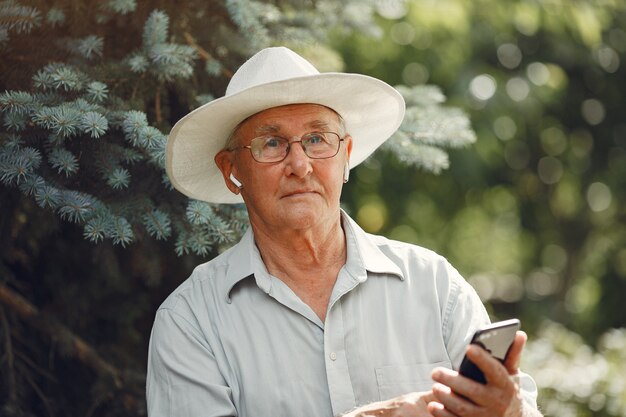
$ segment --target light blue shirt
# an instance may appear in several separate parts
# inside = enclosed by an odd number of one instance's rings
[[[150,417],[238,416],[243,417],[325,417],[340,415],[358,406],[415,391],[426,391],[432,388],[431,370],[438,366],[457,368],[474,331],[489,321],[488,315],[474,290],[444,258],[424,248],[367,234],[343,212],[342,220],[347,242],[347,260],[336,280],[324,322],[281,280],[269,274],[261,259],[250,228],[238,244],[214,259],[197,267],[189,278],[167,298],[157,312],[150,342],[147,383],[148,412]],[[536,406],[536,388],[531,377],[522,374],[521,383],[524,399]]]

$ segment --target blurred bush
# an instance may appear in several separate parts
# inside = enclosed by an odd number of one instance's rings
[[[550,321],[545,321],[541,326],[536,336],[527,343],[522,362],[523,369],[532,375],[540,388],[539,403],[542,410],[546,415],[564,417],[587,417],[622,416],[626,415],[626,329],[612,329],[601,335],[596,346],[587,345],[578,334],[566,329],[563,325]]]

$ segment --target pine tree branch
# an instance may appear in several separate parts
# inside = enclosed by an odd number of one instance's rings
[[[187,40],[187,44],[195,49],[202,60],[207,61],[213,59],[210,53],[203,48],[198,45],[197,42],[193,36],[188,32],[184,32],[184,35],[186,42]]]
[[[188,45],[194,48],[198,54],[198,56],[206,62],[207,61],[216,60],[210,53],[200,46],[192,35],[188,31],[183,34]],[[233,72],[227,69],[222,66],[222,74],[229,79],[233,77]]]
[[[116,388],[121,388],[123,384],[120,370],[107,362],[98,354],[94,348],[81,338],[73,333],[54,318],[41,312],[27,300],[4,285],[0,283],[0,303],[10,309],[26,322],[48,336],[55,341],[62,342],[66,349],[67,354],[79,360],[93,370],[100,376],[110,378],[113,382]]]
[[[155,92],[155,114],[156,124],[161,126],[162,120],[161,99],[162,81],[158,83],[158,85]]]
[[[3,16],[0,17],[0,25],[7,27],[10,29],[12,29],[18,25],[34,27],[38,24],[38,15],[32,14],[31,15]]]
[[[145,73],[144,73],[139,76],[141,82],[138,82],[134,83],[129,102],[133,102],[136,98],[139,88],[143,83],[145,80]]]

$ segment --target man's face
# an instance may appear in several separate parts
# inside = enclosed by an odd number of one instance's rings
[[[226,179],[232,173],[243,185],[241,193],[248,210],[251,223],[266,230],[277,228],[305,229],[325,223],[329,225],[337,221],[344,168],[347,163],[352,143],[348,135],[345,141],[341,142],[338,155],[327,159],[311,159],[307,156],[299,143],[293,143],[287,156],[283,161],[275,163],[260,163],[254,160],[249,149],[244,149],[218,154],[216,160]],[[236,147],[250,145],[251,139],[269,133],[286,138],[291,142],[299,140],[302,135],[312,132],[336,132],[343,138],[338,115],[324,106],[312,104],[296,104],[272,108],[253,115],[241,124],[236,134],[237,142],[232,145]]]

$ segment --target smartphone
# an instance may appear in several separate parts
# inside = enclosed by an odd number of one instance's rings
[[[490,324],[476,331],[470,343],[475,344],[480,346],[501,362],[503,363],[514,340],[516,331],[520,329],[521,322],[517,319],[511,319]],[[482,371],[472,362],[465,355],[459,369],[459,373],[480,383],[486,384],[486,379]]]

